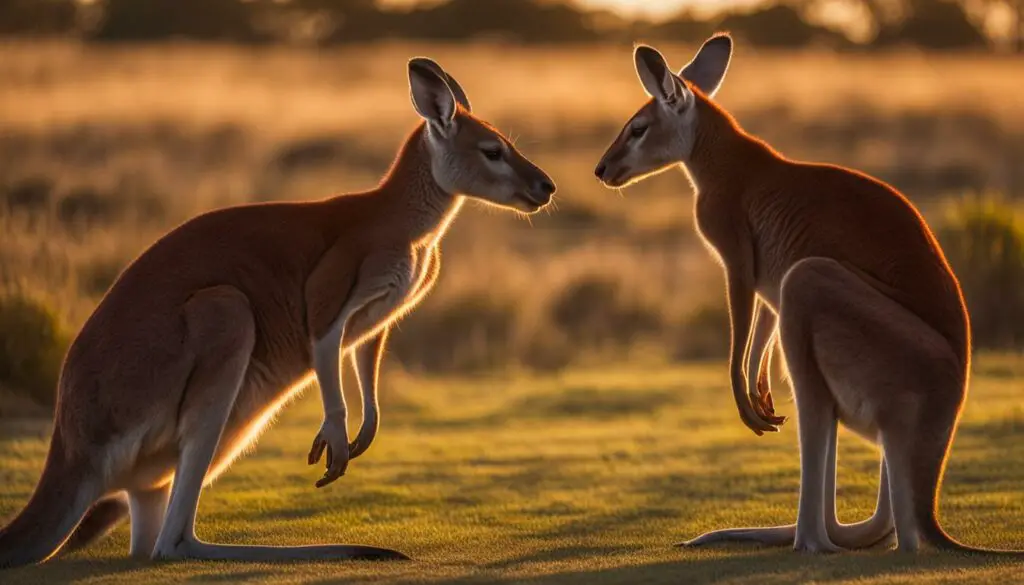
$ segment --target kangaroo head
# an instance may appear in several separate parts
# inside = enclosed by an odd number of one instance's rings
[[[433,177],[442,188],[451,193],[463,194],[488,203],[530,213],[535,212],[549,203],[556,188],[551,178],[519,152],[505,136],[495,128],[472,114],[468,98],[457,81],[432,60],[425,58],[413,58],[408,64],[412,105],[426,122],[427,141]]]
[[[683,67],[678,75],[672,72],[662,54],[651,46],[639,45],[633,50],[636,71],[642,85],[650,98],[629,120],[601,159],[594,173],[602,182],[611,187],[620,187],[661,171],[688,158],[694,145],[699,114],[694,93],[687,81],[709,97],[713,96],[720,87],[728,67],[732,51],[732,39],[723,33],[711,37],[704,43],[690,63]]]

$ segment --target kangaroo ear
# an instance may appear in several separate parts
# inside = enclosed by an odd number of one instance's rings
[[[706,40],[691,62],[684,66],[679,75],[694,84],[709,97],[713,97],[720,87],[728,68],[733,50],[733,42],[728,33],[719,33]]]
[[[454,77],[446,72],[444,72],[449,87],[452,92],[455,99],[465,110],[471,112],[472,108],[467,96],[464,90]]]
[[[412,103],[419,115],[444,135],[450,130],[456,109],[456,104],[454,96],[439,67],[424,64],[424,58],[410,60],[408,66],[410,91]]]
[[[636,70],[641,83],[648,94],[660,102],[667,105],[675,105],[687,99],[688,91],[679,79],[671,72],[665,59],[661,53],[652,47],[645,45],[637,45],[634,51],[634,58]]]
[[[461,86],[452,75],[446,71],[437,63],[431,59],[423,57],[418,57],[410,61],[431,69],[443,79],[445,80],[455,99],[462,107],[468,111],[472,111],[471,105],[465,92]]]

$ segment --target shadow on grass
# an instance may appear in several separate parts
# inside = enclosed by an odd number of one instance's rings
[[[1006,566],[1020,561],[932,552],[915,555],[903,555],[890,551],[852,553],[830,556],[812,556],[795,553],[787,549],[767,549],[745,546],[727,545],[693,550],[678,550],[679,560],[649,562],[642,564],[628,564],[629,558],[622,555],[638,552],[620,547],[602,546],[563,547],[539,551],[481,566],[482,571],[474,575],[442,581],[458,583],[530,583],[541,585],[580,583],[600,585],[622,583],[655,583],[756,582],[764,584],[804,582],[825,583],[852,579],[933,577]],[[4,573],[4,583],[68,583],[99,580],[130,572],[142,572],[162,565],[173,571],[176,563],[157,563],[124,559],[85,560],[71,559]],[[260,581],[288,571],[288,563],[252,567],[235,563],[205,562],[200,565],[204,572],[178,578],[178,582],[201,583]],[[532,569],[545,570],[544,564],[551,563],[578,565],[590,559],[619,557],[623,564],[607,568],[557,570],[538,575]],[[316,581],[321,584],[377,580],[362,574]],[[423,583],[422,576],[399,583]],[[381,566],[382,579],[390,572],[387,567]],[[337,565],[347,565],[353,561],[342,561]],[[197,567],[192,563],[188,563],[189,570]]]
[[[473,417],[457,418],[432,417],[420,412],[414,426],[426,429],[463,430],[489,427],[505,424],[513,416],[518,421],[546,422],[583,420],[605,422],[624,417],[650,415],[682,401],[684,393],[675,388],[642,390],[636,389],[605,389],[577,385],[553,394],[541,394],[526,396],[501,406],[492,412]]]
[[[189,583],[232,583],[263,580],[282,571],[280,569],[276,571],[268,569],[262,570],[241,570],[237,572],[211,573],[196,575],[190,577],[183,581]]]
[[[747,582],[789,584],[797,582],[816,582],[823,583],[853,579],[891,578],[924,576],[953,575],[966,570],[978,570],[1006,565],[1006,560],[932,552],[910,556],[889,551],[820,556],[799,554],[787,549],[768,549],[729,546],[679,552],[681,559],[592,570],[570,570],[529,577],[469,577],[454,582],[532,583],[539,585],[581,583],[600,585],[618,583],[668,583]],[[557,556],[531,554],[505,563],[498,568],[510,569],[536,562],[578,558],[584,561],[587,556],[604,556],[615,550],[603,547],[572,549],[556,549]]]
[[[20,583],[70,583],[91,580],[95,578],[112,577],[119,574],[142,570],[153,564],[147,561],[124,558],[92,559],[70,558],[57,558],[41,565],[8,570],[2,572],[2,582],[6,585],[14,585]]]
[[[519,557],[492,562],[484,566],[489,569],[506,570],[529,564],[559,561],[571,561],[590,557],[609,556],[622,553],[625,549],[621,547],[609,546],[569,546],[535,551]]]
[[[261,582],[288,573],[290,565],[301,564],[287,561],[255,564],[227,561],[160,561],[140,560],[122,557],[101,559],[56,559],[41,565],[11,570],[0,573],[0,581],[5,585],[34,584],[39,583],[56,584],[84,582],[102,582],[120,576],[131,579],[130,573],[137,573],[141,582],[149,582],[155,579],[161,582],[190,583],[216,583]],[[360,561],[344,560],[337,564],[368,564],[383,563],[387,561]]]

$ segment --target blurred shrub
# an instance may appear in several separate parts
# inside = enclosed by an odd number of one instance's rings
[[[705,305],[697,308],[683,321],[674,337],[672,357],[681,360],[697,360],[720,359],[727,357],[730,343],[730,319],[723,299],[721,303]]]
[[[52,180],[44,176],[30,176],[0,187],[0,198],[7,209],[13,212],[21,211],[31,214],[37,214],[44,213],[49,207],[54,185]]]
[[[61,199],[57,207],[57,215],[61,222],[67,225],[82,224],[110,224],[122,214],[121,202],[90,187],[79,187],[72,190]]]
[[[830,0],[811,0],[795,3],[766,3],[752,8],[746,2],[725,11],[724,17],[704,15],[685,9],[665,21],[631,20],[607,10],[588,11],[574,2],[543,0],[451,0],[404,3],[363,0],[0,0],[0,35],[82,34],[94,41],[141,42],[179,39],[244,43],[295,42],[346,43],[393,38],[451,41],[493,37],[525,43],[587,43],[597,41],[625,42],[640,38],[695,43],[714,30],[730,30],[750,44],[769,47],[802,47],[817,43],[845,49],[855,45],[841,33],[806,17],[829,8]],[[953,0],[903,0],[889,4],[873,2],[858,3],[870,28],[880,31],[875,39],[859,47],[883,49],[898,45],[912,45],[927,49],[960,49],[985,47],[987,40],[982,26],[969,16],[970,4]]]
[[[587,275],[551,293],[551,298],[537,306],[496,295],[491,291],[472,291],[444,300],[443,304],[430,304],[401,322],[392,339],[392,349],[406,368],[436,373],[469,372],[519,366],[541,371],[556,370],[587,358],[623,351],[639,341],[658,340],[664,328],[663,318],[657,310],[623,293],[620,283],[609,276]]]
[[[124,181],[109,189],[102,189],[88,185],[72,187],[61,197],[56,206],[56,217],[67,230],[79,230],[92,227],[111,225],[126,218],[139,223],[153,223],[163,221],[167,213],[164,201],[159,194],[153,192],[145,186]]]
[[[69,337],[63,328],[60,320],[53,310],[44,304],[22,294],[13,293],[0,297],[0,384],[10,391],[27,396],[39,404],[52,406],[55,401],[57,383],[63,358],[69,344]]]
[[[568,338],[574,347],[581,349],[603,349],[628,346],[642,337],[657,334],[661,329],[661,317],[657,311],[625,296],[618,281],[606,276],[587,276],[567,285],[556,297],[549,308],[549,317],[553,325]]]
[[[307,172],[325,168],[347,166],[356,168],[364,167],[375,173],[382,173],[386,171],[394,158],[392,152],[368,147],[358,136],[352,135],[341,136],[333,135],[304,137],[287,143],[278,148],[269,161],[269,166],[279,172],[288,174]]]
[[[101,297],[108,291],[124,268],[126,263],[116,259],[104,259],[94,261],[81,267],[78,274],[78,281],[79,289],[84,295],[92,297]]]
[[[758,46],[791,48],[807,46],[820,36],[828,36],[837,43],[839,35],[807,22],[795,7],[785,4],[775,4],[768,6],[759,7],[749,12],[733,12],[727,15],[721,20],[716,28],[720,30],[727,30],[744,41]]]
[[[896,23],[887,23],[881,27],[872,45],[878,48],[887,48],[899,45],[910,45],[930,50],[961,50],[973,48],[984,48],[987,44],[986,36],[983,30],[973,22],[962,4],[951,0],[910,0],[906,3],[907,17]]]
[[[9,35],[13,34],[29,36],[63,34],[72,32],[76,25],[78,4],[74,2],[63,0],[0,0],[0,34]]]
[[[113,41],[167,40],[177,38],[210,41],[252,42],[260,39],[253,27],[249,10],[250,3],[231,0],[105,0],[102,22],[91,34],[94,40]]]
[[[600,36],[591,27],[585,12],[567,3],[555,3],[526,0],[451,0],[419,7],[392,19],[394,33],[403,38],[442,40],[488,37],[501,38],[527,43],[584,42],[597,40]]]
[[[431,372],[475,371],[500,367],[515,361],[516,310],[514,305],[485,292],[471,292],[441,305],[419,310],[414,314],[401,322],[391,338],[391,348],[405,367]]]
[[[945,253],[961,284],[970,313],[975,346],[981,348],[1024,348],[1024,229],[1022,219],[1012,206],[993,198],[963,200],[952,207],[938,234]]]
[[[548,372],[563,369],[579,357],[579,349],[572,342],[559,332],[547,328],[535,331],[524,347],[520,349],[519,363],[532,370]]]

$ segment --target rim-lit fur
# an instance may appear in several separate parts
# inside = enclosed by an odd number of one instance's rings
[[[424,59],[415,59],[410,62],[410,84],[414,106],[426,121],[428,146],[431,154],[433,175],[438,184],[448,192],[465,194],[487,203],[532,213],[549,202],[556,187],[550,177],[520,153],[509,140],[491,125],[473,116],[464,91],[450,75],[438,75],[436,66]]]
[[[801,451],[801,489],[797,524],[782,527],[731,529],[705,534],[688,544],[730,540],[751,540],[820,553],[869,546],[887,537],[894,525],[899,549],[917,550],[920,538],[937,547],[972,551],[945,534],[937,520],[938,491],[966,392],[971,350],[968,316],[958,282],[930,228],[908,199],[889,185],[848,168],[791,161],[742,129],[713,99],[729,66],[732,44],[726,34],[710,38],[688,65],[675,75],[657,50],[641,45],[633,53],[637,75],[651,99],[634,114],[594,170],[604,183],[613,188],[681,163],[696,189],[695,222],[700,236],[725,269],[731,325],[729,377],[741,420],[758,434],[777,430],[784,419],[775,415],[765,377],[757,371],[769,362],[762,357],[777,339],[781,344],[796,399]],[[872,519],[856,525],[840,525],[834,516],[836,427],[837,421],[884,448],[878,506]]]
[[[286,403],[316,375],[324,407],[324,422],[310,449],[309,464],[317,464],[326,450],[326,471],[318,487],[343,476],[349,461],[369,449],[378,428],[377,374],[391,324],[418,304],[436,283],[440,268],[439,242],[467,196],[523,211],[534,212],[549,201],[555,188],[549,177],[519,153],[497,130],[472,115],[464,89],[435,62],[420,57],[408,63],[412,103],[424,120],[408,137],[377,189],[318,201],[256,204],[215,210],[190,220],[164,236],[129,265],[106,294],[71,345],[60,378],[52,439],[42,475],[26,507],[0,531],[0,568],[43,562],[67,543],[77,546],[104,533],[125,516],[124,491],[131,517],[131,555],[142,557],[268,561],[361,558],[406,558],[394,550],[354,545],[320,545],[303,547],[227,546],[199,541],[193,526],[201,490],[247,449]],[[357,438],[349,443],[339,354],[353,363],[362,393],[364,417]]]
[[[621,187],[662,171],[688,159],[694,147],[700,114],[693,96],[695,92],[713,96],[718,90],[726,72],[731,54],[731,40],[726,34],[714,36],[705,43],[696,57],[676,75],[667,70],[667,65],[659,53],[645,45],[638,45],[634,52],[639,78],[650,98],[626,123],[597,165],[596,174],[608,186]],[[652,69],[665,77],[652,78]]]

